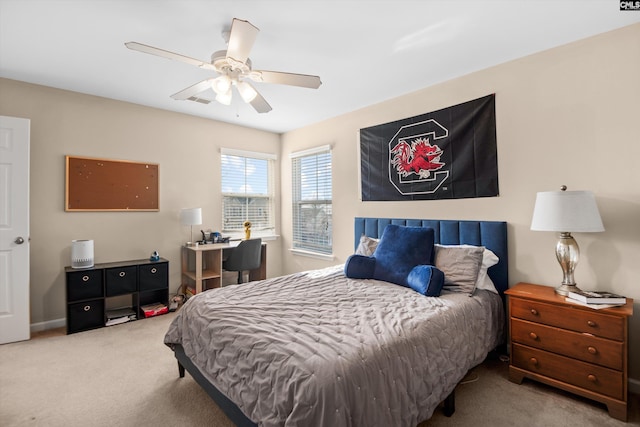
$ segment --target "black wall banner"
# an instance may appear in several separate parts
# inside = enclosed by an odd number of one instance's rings
[[[361,177],[362,201],[430,200],[498,196],[498,180],[495,111],[495,94],[436,111],[360,130]]]

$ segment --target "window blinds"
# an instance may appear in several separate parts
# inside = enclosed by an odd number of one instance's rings
[[[272,174],[274,156],[248,153],[235,150],[223,150],[221,157],[223,212],[223,222],[222,227],[224,232],[244,230],[243,223],[248,220],[252,225],[251,230],[256,231],[274,229]]]
[[[319,148],[291,154],[292,162],[293,240],[293,249],[297,249],[329,255],[332,251],[332,162],[330,146],[324,146]]]

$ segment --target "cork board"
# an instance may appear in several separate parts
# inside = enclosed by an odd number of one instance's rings
[[[84,157],[66,156],[65,197],[65,211],[159,211],[159,168],[158,164]]]

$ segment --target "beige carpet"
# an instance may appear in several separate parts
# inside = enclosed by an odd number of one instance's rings
[[[48,336],[24,342],[0,346],[0,426],[204,426],[225,427],[233,425],[188,374],[179,380],[176,362],[171,351],[161,342],[174,313],[163,316],[71,335]],[[452,426],[582,426],[619,426],[640,425],[639,398],[634,396],[628,424],[609,418],[604,406],[527,380],[520,386],[507,381],[507,364],[498,360],[488,360],[469,374],[469,382],[458,387],[456,397],[456,411],[452,418],[445,418],[438,409],[432,419],[422,423],[419,427]]]

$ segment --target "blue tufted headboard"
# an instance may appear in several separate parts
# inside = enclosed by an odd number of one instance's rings
[[[488,270],[489,276],[502,296],[508,288],[508,262],[507,229],[506,222],[495,221],[445,220],[375,218],[356,217],[354,227],[354,249],[358,245],[360,238],[363,234],[374,238],[379,238],[388,224],[411,226],[429,227],[435,229],[435,243],[452,245],[459,244],[466,244],[486,247],[495,253],[499,258],[499,262]]]

